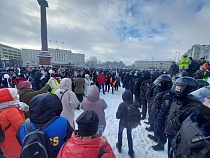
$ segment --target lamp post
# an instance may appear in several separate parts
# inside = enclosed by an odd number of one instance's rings
[[[176,52],[174,53],[178,53],[178,57],[177,64],[179,62],[180,54],[180,52]]]
[[[162,65],[163,63],[161,61],[160,66],[160,71],[162,69]]]

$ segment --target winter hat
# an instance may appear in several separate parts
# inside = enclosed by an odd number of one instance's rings
[[[85,78],[89,77],[89,75],[87,74],[85,74]]]
[[[59,77],[60,77],[59,74],[52,74],[52,77],[56,77],[54,78]]]
[[[133,95],[130,90],[125,90],[122,95],[122,97],[123,101],[133,101]]]
[[[35,78],[40,79],[41,78],[43,74],[39,71],[35,72],[35,76],[34,74]]]
[[[17,89],[13,88],[3,88],[1,89],[0,90],[0,103],[13,101],[19,98],[18,97]]]
[[[20,82],[17,86],[17,89],[25,89],[23,88],[29,89],[31,87],[31,83],[28,81],[24,81]]]
[[[98,130],[99,119],[98,114],[91,110],[90,111],[86,111],[81,114],[77,119],[76,121],[78,125],[78,132],[79,136],[91,136],[96,134]]]

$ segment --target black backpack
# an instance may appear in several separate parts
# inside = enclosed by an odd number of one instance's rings
[[[48,136],[44,131],[44,130],[50,123],[54,121],[57,117],[51,119],[43,128],[37,129],[33,131],[33,130],[30,124],[30,120],[28,119],[25,120],[26,129],[28,132],[24,139],[24,144],[23,144],[20,156],[20,158],[55,158],[56,156],[56,155],[51,144],[50,140]]]
[[[137,127],[140,121],[141,116],[140,111],[138,108],[137,104],[134,104],[134,103],[130,105],[126,105],[127,108],[126,115],[124,123],[126,128],[132,129]]]

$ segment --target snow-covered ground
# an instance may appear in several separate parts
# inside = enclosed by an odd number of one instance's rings
[[[118,153],[116,146],[118,130],[118,125],[119,121],[116,117],[116,113],[118,106],[122,101],[122,94],[124,90],[121,86],[118,91],[114,91],[114,94],[110,93],[106,93],[106,95],[103,95],[101,91],[100,97],[104,99],[109,107],[105,110],[106,122],[106,128],[103,134],[108,140],[117,158],[129,158],[128,151],[128,147],[126,129],[124,129],[123,134],[123,139],[122,152]],[[144,123],[145,119],[143,122],[142,120],[142,125],[137,127],[137,128],[132,130],[133,144],[136,158],[167,158],[167,143],[165,146],[165,150],[163,151],[154,151],[151,147],[151,146],[156,144],[156,143],[149,139],[147,136],[149,132],[145,129],[145,127],[149,126]],[[75,113],[76,118],[83,112],[82,108],[80,111],[76,110]]]

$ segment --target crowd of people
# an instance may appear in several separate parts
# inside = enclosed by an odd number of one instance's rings
[[[63,158],[72,157],[78,158],[83,157],[111,157],[115,157],[111,147],[103,133],[106,127],[105,110],[108,106],[105,100],[100,97],[109,93],[113,94],[118,91],[118,87],[122,86],[125,90],[122,95],[122,100],[116,112],[116,119],[119,119],[118,138],[116,142],[116,147],[121,154],[122,149],[122,138],[123,130],[127,129],[128,149],[128,154],[130,158],[134,158],[135,154],[133,149],[132,132],[132,128],[127,126],[128,118],[128,110],[131,105],[134,106],[141,111],[139,119],[137,123],[140,125],[144,123],[149,125],[145,128],[149,132],[148,137],[157,144],[151,147],[156,151],[160,151],[165,150],[164,146],[168,141],[168,157],[200,157],[205,158],[210,157],[210,148],[209,144],[210,132],[210,87],[208,81],[209,76],[208,63],[202,57],[200,61],[195,61],[184,54],[180,60],[179,65],[173,62],[168,72],[155,70],[123,70],[72,68],[73,69],[64,68],[23,68],[19,70],[5,70],[0,73],[0,81],[1,85],[0,92],[0,147],[2,151],[2,157],[13,158],[35,155],[39,157],[46,152],[37,152],[39,145],[36,143],[32,143],[34,136],[37,139],[46,136],[49,142],[44,144],[47,148],[47,154],[51,157]],[[85,110],[76,120],[75,116],[75,110]],[[76,129],[75,122],[75,118],[77,124],[78,129]],[[143,123],[139,120],[145,120]]]

